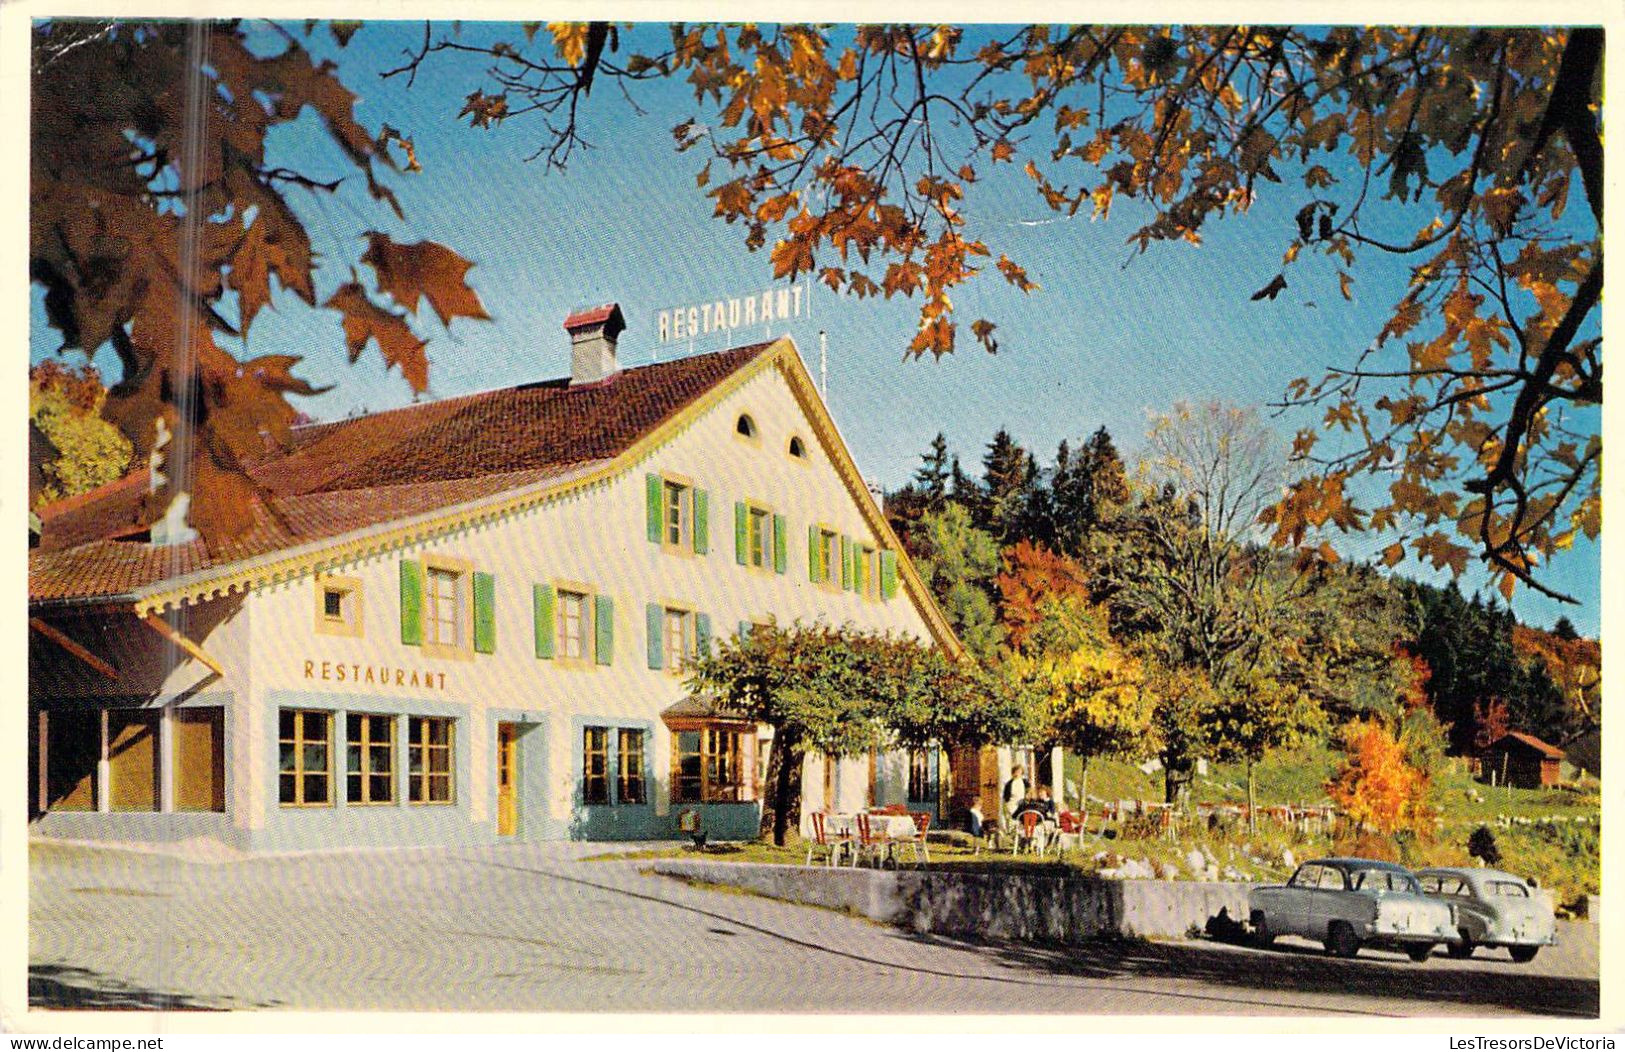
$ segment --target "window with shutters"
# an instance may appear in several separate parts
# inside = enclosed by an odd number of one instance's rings
[[[408,722],[408,802],[415,804],[448,804],[453,802],[454,744],[453,722],[450,718],[412,716]]]
[[[765,570],[771,568],[773,545],[773,517],[771,511],[755,506],[748,506],[748,566]]]
[[[647,538],[652,543],[658,543],[664,551],[681,555],[706,555],[709,551],[710,528],[708,493],[695,486],[691,480],[679,476],[652,474],[645,475],[646,492]]]
[[[284,807],[327,806],[332,803],[331,782],[331,746],[332,713],[324,711],[283,708],[279,712],[279,802]]]
[[[346,803],[357,805],[390,804],[394,802],[394,717],[386,715],[350,713],[346,717]]]
[[[699,724],[673,729],[674,744],[673,753],[672,801],[686,803],[747,801],[755,798],[747,748],[753,738],[753,732],[737,726]]]
[[[588,595],[581,592],[560,589],[557,594],[557,613],[558,656],[561,660],[585,662],[590,655],[591,615]]]
[[[876,600],[880,598],[879,552],[868,544],[855,547],[854,570],[856,574],[854,589],[857,593],[867,599]]]
[[[465,605],[463,575],[447,568],[430,567],[426,575],[425,614],[425,642],[432,645],[454,647],[460,644],[462,637],[461,625],[463,609]]]
[[[840,569],[841,549],[840,536],[836,531],[819,526],[814,547],[816,554],[816,563],[814,572],[810,576],[814,582],[839,589],[841,578]]]
[[[354,578],[317,575],[315,582],[316,603],[315,626],[316,634],[357,637],[362,635],[362,594],[360,581]]]
[[[697,654],[697,642],[695,626],[695,615],[693,611],[667,606],[662,613],[662,631],[665,670],[673,674],[684,674]]]
[[[693,490],[690,486],[668,479],[663,482],[663,542],[666,547],[686,551],[692,549],[692,528]]]
[[[419,561],[401,562],[401,642],[422,647],[425,655],[471,661],[475,653],[489,654],[495,651],[495,578],[489,573],[476,572],[468,561],[440,555],[426,555]]]

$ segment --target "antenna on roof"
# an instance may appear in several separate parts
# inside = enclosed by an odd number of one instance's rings
[[[820,346],[820,389],[821,397],[827,405],[828,401],[827,388],[827,334],[822,328],[819,332]]]

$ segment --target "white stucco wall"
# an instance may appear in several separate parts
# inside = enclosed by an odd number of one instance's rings
[[[808,581],[807,530],[814,521],[880,548],[780,371],[768,367],[632,470],[557,501],[399,551],[328,570],[361,581],[364,633],[359,639],[315,634],[315,578],[310,575],[250,595],[253,703],[265,711],[286,691],[313,691],[329,697],[387,697],[394,701],[456,702],[470,707],[456,747],[469,758],[468,819],[479,823],[491,819],[494,744],[486,711],[522,709],[548,717],[548,815],[566,821],[576,776],[572,716],[649,721],[655,810],[665,811],[671,745],[658,714],[685,694],[679,677],[646,667],[645,603],[668,601],[708,613],[716,638],[732,635],[740,621],[776,616],[782,624],[801,618],[930,637],[924,621],[902,584],[890,601],[870,600]],[[463,560],[495,577],[496,651],[463,660],[431,657],[400,641],[399,562],[427,555]],[[532,584],[557,582],[583,584],[614,599],[614,662],[608,667],[538,659],[534,654]],[[709,554],[676,555],[646,540],[645,473],[680,475],[710,494]],[[787,571],[782,575],[739,566],[734,555],[734,502],[749,499],[787,517]],[[337,680],[339,666],[417,669],[435,674],[435,690]],[[275,779],[259,778],[245,790],[251,816],[274,809]],[[269,720],[255,716],[242,731],[244,746],[263,758],[275,749],[263,736]],[[751,441],[734,432],[739,413],[750,413],[759,431]],[[808,454],[804,462],[786,453],[791,435],[800,436]]]

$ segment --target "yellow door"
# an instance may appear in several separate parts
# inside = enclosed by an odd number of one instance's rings
[[[518,802],[516,780],[516,728],[514,724],[503,723],[498,725],[497,744],[497,812],[498,834],[502,836],[516,835],[518,822]]]

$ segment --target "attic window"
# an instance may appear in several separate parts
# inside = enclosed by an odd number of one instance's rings
[[[757,426],[749,414],[741,414],[736,423],[736,432],[740,435],[747,438],[756,438],[758,434]]]
[[[789,441],[788,446],[788,452],[790,456],[801,459],[805,459],[807,455],[804,444],[799,436],[792,436]]]

